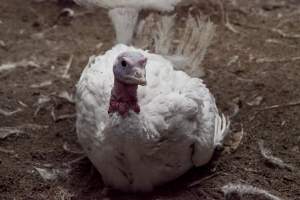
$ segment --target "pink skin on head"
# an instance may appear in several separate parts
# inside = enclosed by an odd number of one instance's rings
[[[108,113],[112,113],[116,112],[123,116],[128,115],[129,110],[133,110],[136,114],[140,112],[140,108],[138,104],[137,91],[138,85],[146,85],[146,78],[145,67],[147,60],[142,54],[135,52],[126,52],[119,55],[113,67],[114,77],[115,77],[114,81],[114,85],[112,89],[111,94],[110,103]]]

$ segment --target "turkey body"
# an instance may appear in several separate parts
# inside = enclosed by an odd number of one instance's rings
[[[101,174],[105,184],[114,188],[125,191],[149,191],[157,186],[177,178],[194,166],[200,166],[205,164],[211,159],[216,145],[220,144],[227,132],[228,124],[225,119],[220,116],[213,97],[200,79],[190,77],[184,72],[174,70],[172,64],[160,55],[153,54],[121,44],[114,47],[103,55],[91,58],[88,65],[84,70],[77,85],[76,97],[77,119],[76,123],[78,139],[89,158]],[[147,86],[138,88],[138,99],[141,110],[139,114],[130,111],[128,116],[124,117],[116,113],[108,114],[109,101],[114,79],[112,67],[117,56],[125,51],[136,51],[142,53],[148,60],[146,67],[147,81]]]

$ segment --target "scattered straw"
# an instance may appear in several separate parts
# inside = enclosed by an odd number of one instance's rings
[[[241,198],[245,195],[254,195],[261,196],[269,200],[282,200],[282,199],[278,197],[273,195],[267,191],[250,185],[240,184],[234,184],[230,183],[222,187],[222,190],[225,196],[225,200],[230,199],[233,195],[237,195]]]
[[[232,111],[230,115],[228,116],[231,118],[232,118],[238,115],[240,111],[241,105],[241,99],[238,97],[237,97],[233,99],[231,103],[228,103],[231,105],[232,109]]]
[[[224,25],[227,29],[236,34],[240,33],[238,32],[240,31],[237,31],[235,27],[230,23],[229,18],[227,13],[225,18],[226,20],[224,21],[226,21]]]
[[[102,49],[103,45],[103,43],[101,42],[96,45],[96,49],[98,50]]]
[[[269,110],[281,108],[285,107],[289,107],[298,106],[300,105],[300,101],[294,101],[296,102],[292,102],[285,104],[281,104],[270,106],[260,109],[259,109],[260,111]]]
[[[75,16],[75,11],[73,9],[69,8],[65,8],[61,10],[60,16],[76,17]]]
[[[3,115],[7,117],[11,116],[23,111],[22,109],[18,108],[16,110],[12,111],[7,111],[0,108],[0,115]]]
[[[64,68],[64,71],[62,75],[62,78],[67,79],[71,78],[70,77],[69,71],[72,64],[74,55],[71,55],[69,58],[69,59],[66,64]]]
[[[229,138],[225,141],[224,148],[224,152],[227,153],[231,153],[237,150],[237,149],[240,145],[243,138],[245,134],[244,131],[243,127],[242,125],[241,131],[237,132],[231,133]]]
[[[45,107],[46,104],[51,101],[51,98],[50,97],[45,95],[41,95],[38,99],[36,103],[33,105],[37,107],[34,113],[34,117],[36,117],[42,108]]]
[[[55,26],[51,26],[51,27],[44,30],[40,32],[32,34],[31,37],[32,39],[39,40],[44,39],[46,34],[50,33],[51,32],[56,29],[57,29],[57,25],[53,25]]]
[[[65,115],[61,115],[56,118],[55,122],[62,121],[60,120],[72,119],[76,118],[76,114],[63,114]]]
[[[45,169],[37,167],[34,167],[35,169],[40,175],[44,180],[55,180],[57,177],[57,172],[55,170]]]
[[[292,48],[298,48],[298,46],[296,45],[290,45],[282,41],[276,39],[268,38],[270,39],[266,39],[265,42],[267,43],[276,44]]]
[[[65,114],[58,116],[56,116],[54,107],[52,107],[51,114],[51,116],[54,122],[56,122],[68,119],[72,119],[76,118],[76,113],[74,114]]]
[[[22,101],[18,101],[18,103],[22,106],[26,108],[29,106]]]
[[[34,167],[34,168],[40,175],[45,181],[51,181],[55,180],[60,177],[64,177],[68,174],[69,170],[70,169],[61,169],[47,168]]]
[[[37,106],[48,102],[52,99],[48,96],[44,95],[40,95],[37,101],[34,105]]]
[[[0,65],[0,73],[4,71],[12,70],[18,67],[34,67],[36,68],[41,67],[39,65],[32,61],[23,60],[19,62],[9,62],[5,64]]]
[[[298,39],[300,38],[300,34],[291,34],[283,32],[281,29],[280,29],[275,28],[271,29],[271,31],[280,35],[281,37],[286,38]]]
[[[283,169],[287,169],[291,171],[294,169],[291,165],[284,163],[284,161],[277,157],[273,156],[271,151],[270,150],[265,148],[264,145],[264,140],[263,142],[262,140],[258,143],[261,154],[267,163],[272,164],[272,165]]]
[[[219,173],[215,173],[213,174],[212,174],[203,178],[199,180],[197,180],[188,185],[189,188],[197,186],[208,180],[213,178],[221,174]]]
[[[52,81],[50,80],[46,80],[48,81],[44,81],[40,83],[36,84],[32,84],[31,83],[30,88],[40,88],[52,85]]]
[[[66,91],[61,91],[63,92],[60,92],[57,96],[68,101],[70,103],[75,103],[75,100],[73,95]]]
[[[16,135],[23,134],[25,133],[26,129],[35,130],[47,129],[49,127],[45,125],[31,124],[24,124],[19,126],[13,127],[0,127],[0,139],[4,139],[12,135]]]
[[[22,134],[25,132],[20,129],[21,128],[15,127],[0,127],[0,139],[4,139],[12,135],[17,135]]]
[[[70,200],[74,199],[73,196],[74,198],[74,194],[67,190],[67,189],[60,187],[58,187],[54,197],[54,200]]]
[[[63,145],[63,149],[67,152],[74,154],[84,154],[84,152],[83,151],[75,150],[71,149],[70,145],[68,143],[64,143]]]
[[[66,166],[70,166],[79,162],[80,162],[86,158],[88,157],[85,155],[81,155],[83,156],[79,156],[79,157],[75,159],[64,163],[63,165]]]
[[[0,152],[8,154],[13,154],[16,152],[13,150],[11,150],[0,147]]]
[[[275,63],[286,62],[291,62],[298,61],[300,60],[300,56],[296,57],[286,58],[274,59],[276,58],[260,58],[256,59],[256,62],[259,63],[272,63],[277,62]]]
[[[259,106],[262,102],[264,99],[264,97],[260,96],[255,97],[253,100],[252,100],[246,103],[247,105],[252,106]]]
[[[235,63],[239,60],[239,56],[237,55],[233,56],[229,59],[229,60],[227,64],[228,67]]]
[[[2,40],[0,40],[0,47],[3,47],[1,48],[6,49],[7,47],[6,43]]]
[[[50,127],[47,125],[43,125],[35,124],[27,123],[29,124],[25,124],[18,126],[18,128],[23,129],[38,130],[47,129]]]

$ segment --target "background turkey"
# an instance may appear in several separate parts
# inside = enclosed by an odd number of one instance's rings
[[[167,0],[163,1],[157,0],[146,0],[144,1],[134,0],[79,0],[73,0],[80,5],[83,5],[87,7],[98,7],[107,8],[109,11],[109,15],[114,25],[116,33],[116,39],[118,43],[131,44],[133,35],[135,29],[138,18],[139,13],[142,9],[146,9],[151,10],[151,9],[164,12],[167,11],[172,11],[176,5],[182,0]]]

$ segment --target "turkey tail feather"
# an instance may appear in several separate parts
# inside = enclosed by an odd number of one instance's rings
[[[224,116],[224,114],[221,114],[221,117],[220,115],[216,115],[215,122],[214,142],[214,144],[217,148],[217,146],[222,146],[223,144],[224,139],[227,135],[229,131],[230,121],[229,119]]]

